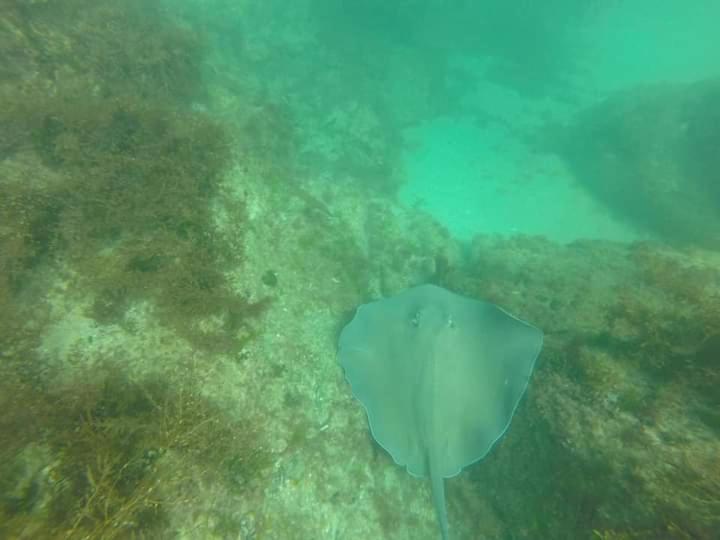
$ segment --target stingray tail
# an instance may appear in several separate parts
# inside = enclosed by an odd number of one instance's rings
[[[430,471],[432,498],[436,513],[437,518],[441,533],[442,540],[449,540],[448,525],[446,506],[444,483],[444,479],[442,475],[440,475],[436,468],[432,466],[432,458],[430,461]]]

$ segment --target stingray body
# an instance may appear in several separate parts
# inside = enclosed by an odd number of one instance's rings
[[[354,318],[340,334],[338,357],[355,396],[366,408],[373,438],[402,466],[413,476],[430,477],[434,504],[443,540],[449,539],[443,479],[456,475],[466,466],[483,458],[506,431],[516,408],[526,388],[536,359],[542,346],[543,335],[540,330],[514,317],[495,305],[467,298],[433,285],[424,285],[410,289],[395,296],[360,306]]]

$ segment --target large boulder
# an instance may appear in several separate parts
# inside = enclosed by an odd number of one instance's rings
[[[619,216],[670,241],[720,247],[720,80],[689,85],[663,85],[644,87],[620,93],[585,111],[562,133],[560,146],[561,152],[580,181]]]

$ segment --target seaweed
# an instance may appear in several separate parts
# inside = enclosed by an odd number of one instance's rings
[[[203,397],[195,385],[196,373],[158,372],[137,378],[122,369],[121,357],[83,358],[89,366],[72,373],[74,357],[65,364],[54,362],[41,347],[47,326],[66,304],[80,307],[100,325],[125,324],[126,314],[136,304],[150,305],[157,319],[196,346],[222,352],[233,349],[254,335],[248,323],[262,314],[270,301],[239,291],[228,275],[241,268],[245,219],[244,202],[222,192],[224,176],[233,161],[231,131],[217,119],[191,105],[203,97],[201,63],[204,53],[202,37],[190,28],[178,26],[159,1],[60,0],[36,1],[0,0],[0,46],[6,53],[0,71],[0,360],[0,534],[9,538],[161,538],[175,508],[197,504],[190,486],[198,474],[223,482],[224,472],[241,469],[244,485],[258,477],[269,463],[256,422],[228,417],[218,405]],[[225,233],[216,225],[214,208],[225,207],[234,220],[232,233]]]
[[[671,254],[652,246],[640,244],[631,251],[631,259],[637,271],[639,282],[653,292],[652,296],[642,296],[629,289],[622,291],[608,313],[608,327],[625,338],[625,353],[641,361],[657,375],[666,378],[677,378],[681,375],[689,383],[701,389],[707,389],[718,380],[711,362],[707,362],[708,352],[712,350],[720,325],[720,310],[718,306],[719,284],[713,261],[695,257],[683,259],[682,253]]]
[[[0,301],[13,302],[47,267],[79,287],[73,289],[94,295],[87,313],[102,324],[122,323],[126,311],[136,302],[151,300],[161,321],[177,330],[195,345],[221,350],[236,348],[252,334],[244,323],[262,313],[270,301],[235,292],[226,275],[241,263],[244,202],[223,195],[220,186],[230,164],[233,141],[227,128],[208,114],[193,111],[187,104],[202,93],[201,61],[205,53],[201,37],[191,29],[179,26],[158,2],[123,2],[72,0],[27,3],[4,0],[0,41],[16,56],[8,65],[25,67],[21,70],[7,69],[8,85],[0,80],[3,109],[0,113],[0,164],[4,172],[0,187],[0,248],[4,254]],[[236,221],[232,236],[222,235],[214,221],[213,206],[225,205]],[[16,319],[13,308],[7,318]]]
[[[29,2],[3,0],[0,30],[0,42],[7,53],[1,74],[7,79],[32,82],[50,88],[69,83],[92,89],[92,95],[101,96],[135,95],[144,98],[186,103],[203,97],[202,61],[206,53],[206,39],[195,30],[179,24],[158,0],[129,0],[122,2],[107,0],[68,0]]]
[[[261,435],[257,427],[246,420],[233,421],[219,408],[185,384],[169,385],[172,375],[157,373],[136,382],[109,360],[100,368],[77,374],[70,382],[53,389],[36,387],[23,381],[11,364],[3,364],[0,397],[4,411],[0,441],[0,475],[3,494],[0,499],[0,536],[17,537],[32,529],[34,537],[123,538],[147,535],[158,538],[173,505],[187,504],[192,497],[185,485],[199,471],[208,476],[207,464],[215,467],[215,474],[224,476],[222,471],[242,463],[245,483],[253,481],[269,464],[259,443]]]
[[[32,114],[25,106],[25,99],[17,96],[5,116],[21,116],[26,118],[28,147],[60,181],[52,185],[27,186],[19,176],[0,185],[4,196],[0,211],[9,214],[14,227],[0,236],[0,240],[9,254],[11,279],[42,261],[60,257],[79,271],[82,289],[98,291],[90,313],[104,323],[117,321],[133,300],[148,299],[155,301],[160,319],[176,328],[194,343],[235,348],[239,342],[231,336],[242,326],[242,315],[250,318],[261,314],[268,301],[252,301],[233,292],[224,273],[241,262],[241,227],[232,239],[223,237],[214,223],[213,206],[221,198],[220,187],[223,173],[230,163],[230,137],[226,130],[209,116],[131,98],[81,99],[65,96],[36,98]],[[197,331],[199,318],[215,316],[224,320],[212,337]],[[225,199],[236,219],[243,220],[243,203]]]

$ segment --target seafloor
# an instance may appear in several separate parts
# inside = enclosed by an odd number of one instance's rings
[[[335,358],[337,336],[357,305],[426,281],[499,304],[544,329],[547,339],[528,391],[505,438],[488,458],[447,482],[449,520],[454,539],[713,539],[720,527],[720,256],[711,246],[583,239],[563,245],[539,236],[478,236],[463,246],[427,213],[400,205],[391,195],[399,183],[390,121],[361,100],[374,88],[357,88],[358,100],[341,98],[343,69],[327,50],[312,53],[329,64],[321,95],[294,87],[305,73],[274,72],[272,42],[286,54],[308,49],[313,38],[299,34],[277,46],[279,33],[264,27],[243,44],[215,43],[210,37],[243,13],[243,3],[215,3],[224,15],[202,21],[208,34],[200,34],[154,1],[0,1],[0,19],[0,385],[0,538],[400,539],[434,539],[438,534],[427,482],[410,477],[370,438],[364,411],[353,398]],[[229,70],[219,48],[241,47],[246,69]],[[401,110],[421,116],[431,107],[419,98]],[[397,64],[416,70],[419,82],[431,80],[431,74],[399,57]]]

